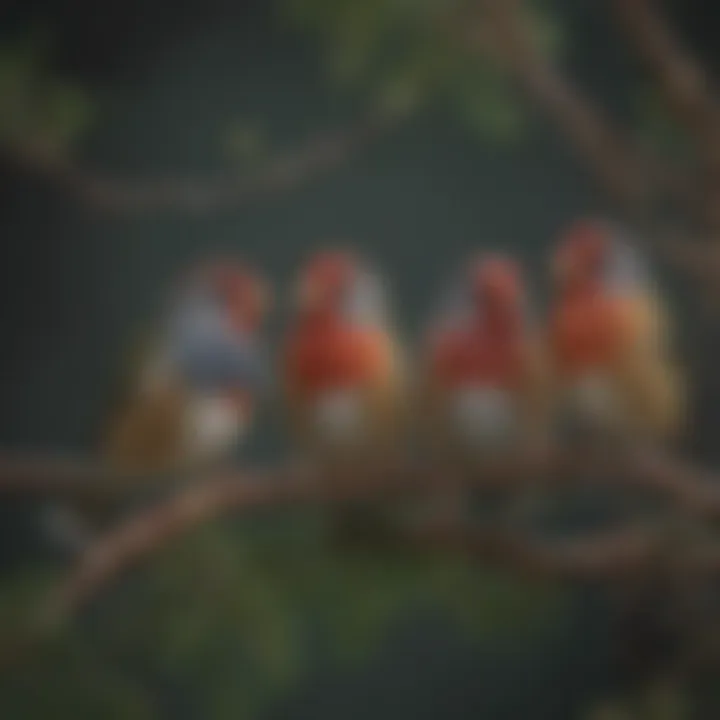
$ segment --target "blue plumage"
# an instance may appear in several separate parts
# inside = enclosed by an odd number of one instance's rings
[[[256,394],[267,386],[267,362],[265,354],[255,338],[232,327],[222,307],[213,298],[198,296],[185,301],[172,312],[168,324],[164,345],[168,359],[190,386],[201,392],[221,392],[225,390],[239,389]]]
[[[635,292],[642,288],[646,288],[650,281],[650,270],[646,258],[631,243],[625,236],[621,229],[613,227],[607,236],[613,238],[604,271],[604,279],[606,288],[611,292],[620,294],[628,292]]]

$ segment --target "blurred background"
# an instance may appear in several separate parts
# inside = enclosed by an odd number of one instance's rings
[[[517,253],[536,278],[540,299],[548,248],[571,218],[582,215],[621,216],[625,210],[597,184],[567,134],[509,73],[461,41],[463,3],[446,0],[138,0],[96,5],[68,0],[5,1],[0,12],[0,206],[2,322],[0,441],[6,449],[91,455],[136,341],[151,321],[169,281],[196,260],[221,252],[238,253],[266,271],[280,291],[271,333],[284,326],[285,289],[294,271],[313,249],[346,238],[374,259],[391,280],[395,311],[405,336],[415,338],[449,274],[477,248],[490,247]],[[345,557],[328,547],[311,512],[285,512],[251,521],[220,520],[187,535],[103,597],[55,642],[0,678],[0,716],[10,718],[285,718],[290,720],[585,718],[594,705],[623,686],[613,656],[615,609],[606,593],[583,587],[556,587],[443,559],[370,554]],[[528,2],[529,26],[538,48],[614,117],[634,142],[683,158],[685,146],[600,0]],[[39,540],[34,504],[14,499],[0,509],[0,611],[3,627],[12,627],[29,603],[62,569]],[[720,10],[716,3],[691,0],[665,4],[672,25],[711,72],[717,62],[716,39]],[[715,323],[697,322],[687,284],[663,266],[688,364],[709,362]],[[713,462],[716,382],[709,371],[690,445],[698,458]],[[287,451],[275,419],[264,415],[242,456],[257,463],[280,461]]]

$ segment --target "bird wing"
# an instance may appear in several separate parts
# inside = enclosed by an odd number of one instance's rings
[[[183,458],[184,422],[187,403],[187,393],[179,383],[173,381],[162,385],[138,387],[111,421],[101,451],[104,458],[116,469],[140,472],[160,471],[179,463]]]
[[[659,297],[646,293],[628,302],[626,312],[627,332],[629,340],[626,351],[620,355],[617,374],[623,394],[627,399],[640,427],[658,437],[670,438],[681,429],[685,412],[686,394],[682,372],[672,353],[669,316]]]
[[[521,410],[526,431],[534,438],[544,437],[549,430],[554,392],[553,381],[546,338],[540,333],[534,330],[528,330],[523,347],[519,393],[521,400]]]

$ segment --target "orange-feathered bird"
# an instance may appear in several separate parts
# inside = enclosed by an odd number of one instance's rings
[[[431,328],[425,351],[422,391],[425,401],[424,412],[427,446],[452,476],[478,472],[490,461],[509,453],[532,452],[544,447],[548,430],[548,386],[544,353],[528,308],[529,300],[519,266],[513,259],[497,255],[483,255],[469,263],[459,281],[454,283],[449,304]],[[455,515],[465,504],[465,493],[448,487],[448,493],[439,501],[448,503],[450,512]]]
[[[600,221],[580,221],[567,231],[552,259],[555,295],[550,315],[549,338],[556,394],[562,419],[570,433],[578,433],[587,438],[623,440],[628,443],[669,441],[682,428],[684,397],[681,375],[672,354],[669,317],[646,263],[640,253],[630,245],[618,228]]]
[[[386,290],[379,274],[365,261],[353,253],[338,250],[321,252],[312,257],[301,271],[297,280],[294,317],[284,345],[282,374],[284,385],[286,406],[298,447],[308,460],[341,471],[365,470],[375,462],[393,455],[401,442],[404,393],[404,381],[400,349],[388,316]]]
[[[431,330],[425,361],[425,383],[432,406],[429,413],[435,433],[457,453],[475,462],[504,450],[517,451],[518,444],[531,438],[538,439],[547,431],[547,382],[542,348],[528,311],[528,299],[519,267],[513,260],[500,256],[482,256],[472,262],[455,289],[453,302]]]

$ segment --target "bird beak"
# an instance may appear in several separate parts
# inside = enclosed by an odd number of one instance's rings
[[[321,294],[317,283],[309,278],[304,278],[298,284],[295,291],[295,304],[297,308],[302,311],[306,311],[314,309],[320,304]]]
[[[261,282],[256,285],[256,303],[258,310],[258,314],[264,317],[270,313],[274,307],[275,301],[274,294],[270,286],[267,283]]]
[[[571,277],[573,273],[573,264],[567,253],[563,253],[561,252],[554,257],[552,263],[551,272],[554,282],[559,285],[565,285]]]

